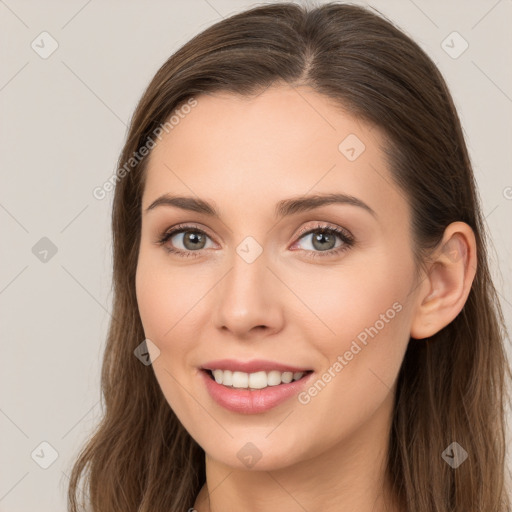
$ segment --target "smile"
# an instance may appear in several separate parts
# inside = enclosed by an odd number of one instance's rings
[[[198,372],[212,400],[222,407],[232,412],[244,414],[254,414],[266,412],[297,395],[304,390],[315,373],[311,370],[298,372],[262,371],[251,373],[216,369],[212,371],[204,368]]]
[[[260,371],[253,373],[248,373],[240,371],[236,371],[217,369],[212,370],[208,370],[211,376],[217,383],[227,387],[251,389],[263,389],[272,386],[277,386],[299,380],[307,373],[312,372],[288,372],[290,371],[281,372],[276,370],[267,372],[265,371]]]

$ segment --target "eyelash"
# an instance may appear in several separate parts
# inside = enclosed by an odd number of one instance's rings
[[[305,228],[297,234],[297,241],[305,236],[318,231],[324,233],[337,235],[343,243],[339,248],[323,251],[304,251],[312,258],[319,257],[334,256],[340,254],[353,246],[355,242],[354,238],[347,230],[337,227],[320,224],[312,228]],[[166,242],[176,234],[188,231],[198,232],[208,237],[206,232],[194,225],[179,225],[170,230],[162,233],[156,243],[164,247],[167,252],[175,254],[180,257],[198,257],[201,250],[195,251],[187,251],[179,250],[166,246]]]

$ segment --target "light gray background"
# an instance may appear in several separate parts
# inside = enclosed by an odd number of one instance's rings
[[[130,1],[86,1],[48,2],[0,0],[2,47],[0,76],[2,185],[0,191],[0,223],[2,230],[0,278],[0,302],[2,334],[0,418],[1,439],[0,512],[65,511],[65,494],[73,458],[101,415],[99,380],[101,359],[111,308],[111,251],[110,214],[112,194],[100,201],[92,196],[93,187],[100,186],[115,170],[117,158],[135,105],[152,76],[172,52],[208,25],[256,3],[244,0]],[[484,212],[496,249],[492,262],[509,330],[512,326],[511,261],[512,165],[512,65],[511,0],[487,0],[473,1],[381,0],[368,3],[388,16],[418,42],[437,63],[449,84],[461,117],[482,198]],[[58,49],[45,60],[31,48],[32,42],[49,49],[49,39],[38,37],[45,30],[58,42]],[[54,256],[33,253],[33,247],[45,236],[58,248]],[[470,46],[456,59],[445,51],[447,44],[454,54],[463,49],[457,36],[445,39],[456,30]],[[46,470],[38,465],[51,462],[51,450],[41,442],[48,442],[59,455]]]

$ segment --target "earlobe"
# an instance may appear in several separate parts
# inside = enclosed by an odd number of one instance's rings
[[[417,339],[427,338],[435,334],[451,322],[461,311],[468,297],[476,272],[477,259],[476,254],[476,240],[472,229],[468,224],[461,222],[454,222],[447,227],[440,243],[433,252],[429,260],[427,273],[417,295],[417,304],[411,327],[411,337]]]

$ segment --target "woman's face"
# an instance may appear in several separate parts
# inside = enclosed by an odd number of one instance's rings
[[[305,87],[273,86],[251,100],[227,93],[196,97],[197,104],[181,114],[151,152],[142,204],[142,233],[136,280],[137,298],[145,335],[160,350],[153,362],[154,373],[169,404],[186,429],[210,457],[232,467],[251,468],[268,470],[283,467],[369,439],[386,440],[391,417],[396,378],[408,343],[415,307],[416,287],[408,202],[393,182],[381,148],[383,141],[378,130],[338,110],[328,99]],[[237,374],[235,388],[215,383],[202,368],[219,359],[230,359],[234,372],[246,368],[240,363],[267,360],[264,375],[255,370]],[[294,383],[275,385],[278,365],[313,371]],[[246,373],[258,373],[248,382],[256,387],[268,384],[263,390],[240,389]],[[310,198],[337,194],[340,202],[305,202]],[[165,196],[191,198],[182,201],[153,203]],[[196,201],[208,202],[219,216],[198,207]],[[177,226],[186,229],[157,242]],[[215,372],[229,380],[229,373]]]

